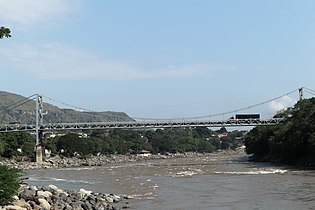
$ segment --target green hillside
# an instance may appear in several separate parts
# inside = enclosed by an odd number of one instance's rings
[[[295,104],[294,108],[288,108],[284,113],[279,113],[277,117],[285,117],[285,123],[277,126],[264,126],[256,127],[249,132],[245,138],[246,152],[249,154],[253,154],[252,159],[257,160],[283,162],[294,164],[309,166],[315,166],[315,98],[301,100]]]
[[[126,113],[120,112],[114,112],[110,111],[102,112],[85,112],[77,111],[70,109],[61,109],[48,103],[44,103],[44,123],[69,122],[103,122],[126,121],[134,121]],[[35,100],[28,100],[26,97],[8,92],[0,91],[0,124],[15,123],[19,123],[34,124],[36,119],[35,110]]]

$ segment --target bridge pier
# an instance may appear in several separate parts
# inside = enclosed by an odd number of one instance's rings
[[[37,145],[36,146],[35,151],[36,159],[36,163],[40,163],[39,164],[43,163],[43,150],[41,145],[39,144]]]

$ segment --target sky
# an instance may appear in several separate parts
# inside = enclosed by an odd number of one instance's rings
[[[315,1],[309,0],[190,0],[136,0],[130,1],[110,0],[0,0],[0,26],[10,27],[13,37],[0,40],[0,90],[27,96],[37,93],[65,103],[95,111],[112,111],[125,112],[130,116],[136,118],[185,118],[203,116],[229,111],[255,104],[278,96],[303,86],[315,90]],[[270,110],[279,110],[286,104],[293,104],[295,96],[287,96],[269,104]],[[50,100],[44,102],[64,106]]]

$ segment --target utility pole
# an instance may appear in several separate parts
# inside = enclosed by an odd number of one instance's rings
[[[43,107],[42,96],[37,94],[36,101],[36,144],[35,148],[36,154],[36,162],[38,163],[42,163],[43,159],[43,155],[42,146],[40,142],[41,137],[40,127],[43,123]]]
[[[299,88],[299,93],[300,101],[304,99],[303,87]]]

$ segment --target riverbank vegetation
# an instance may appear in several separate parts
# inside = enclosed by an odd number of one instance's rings
[[[249,154],[253,154],[253,159],[255,160],[272,161],[290,163],[290,164],[307,165],[315,166],[315,98],[300,100],[293,108],[290,108],[274,117],[285,117],[285,123],[277,126],[267,126],[257,127],[250,131],[245,138],[246,152]]]
[[[9,204],[14,201],[14,197],[12,196],[16,195],[20,186],[19,184],[21,172],[19,169],[11,168],[8,166],[4,165],[0,165],[0,206],[3,206]]]
[[[198,127],[196,128],[180,128],[148,130],[126,130],[122,129],[106,130],[96,130],[90,131],[84,135],[72,132],[53,138],[45,138],[42,143],[47,150],[51,151],[51,155],[61,155],[66,157],[96,155],[103,154],[107,155],[112,154],[137,154],[143,151],[147,151],[153,154],[180,153],[189,152],[210,153],[219,150],[239,147],[242,142],[243,133],[238,131],[228,133],[224,127],[216,132],[204,127]],[[0,156],[8,158],[22,158],[34,158],[34,136],[28,133],[4,133],[0,135]],[[227,135],[220,136],[223,132]]]

